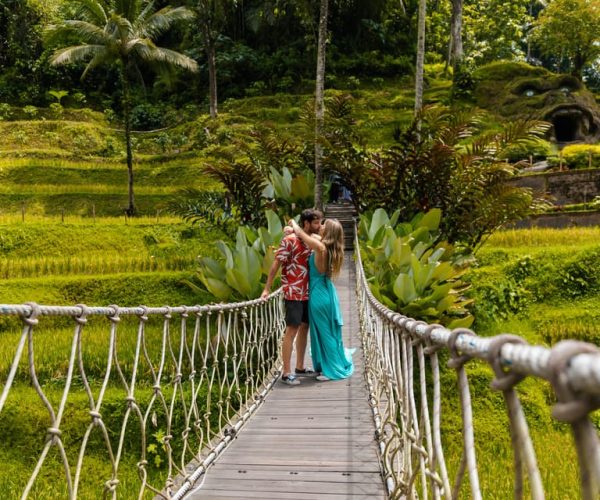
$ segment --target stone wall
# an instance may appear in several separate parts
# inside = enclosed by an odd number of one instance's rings
[[[528,217],[528,218],[518,222],[510,227],[515,228],[545,227],[550,228],[560,228],[582,226],[596,226],[600,225],[600,211],[594,212],[571,212],[544,214],[537,215]]]
[[[553,172],[519,177],[510,183],[523,187],[528,187],[532,189],[535,194],[546,194],[553,197],[553,202],[558,205],[562,205],[578,203],[585,203],[592,200],[597,196],[600,196],[600,169],[582,169],[573,171],[559,172]]]

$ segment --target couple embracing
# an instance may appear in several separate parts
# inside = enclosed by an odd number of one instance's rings
[[[282,345],[283,369],[282,382],[291,385],[299,385],[298,375],[311,376],[316,375],[319,381],[344,379],[353,373],[352,351],[344,348],[342,340],[342,329],[343,321],[338,298],[332,279],[338,275],[343,264],[344,250],[343,228],[336,219],[323,219],[321,212],[309,209],[302,212],[299,225],[292,219],[289,224],[294,231],[282,239],[273,264],[270,270],[262,297],[269,294],[275,276],[281,266],[286,313],[286,328]],[[309,327],[310,326],[311,353],[314,370],[306,368],[304,362]],[[294,341],[296,341],[296,369],[291,371],[291,358]]]

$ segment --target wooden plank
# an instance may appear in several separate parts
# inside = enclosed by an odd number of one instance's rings
[[[371,494],[373,490],[370,483],[344,482],[330,482],[304,481],[294,478],[293,483],[289,478],[285,480],[238,480],[233,483],[229,481],[214,482],[211,486],[211,490],[216,491],[233,491],[237,490],[242,492],[251,491],[275,492],[303,494],[308,493],[318,493],[344,495],[364,495]],[[383,485],[381,485],[381,494],[383,494]]]
[[[231,481],[246,480],[259,480],[268,479],[289,481],[290,479],[308,482],[339,482],[362,483],[370,483],[379,480],[381,474],[377,473],[356,472],[352,473],[337,471],[325,471],[312,469],[299,471],[286,468],[285,470],[245,469],[240,469],[236,471],[225,471],[216,469],[211,472],[211,478],[220,479],[226,479]]]
[[[216,498],[309,499],[362,499],[385,498],[384,486],[381,477],[374,432],[373,414],[368,403],[368,394],[363,375],[364,359],[360,350],[357,316],[351,270],[346,266],[338,290],[345,320],[344,338],[345,346],[358,348],[354,356],[355,371],[352,377],[346,380],[321,382],[309,377],[300,377],[301,384],[293,387],[277,383],[259,410],[246,424],[201,480],[201,486],[185,498],[192,499]]]
[[[354,500],[373,500],[372,494],[365,495],[359,494],[346,494],[341,495],[337,494],[314,493],[289,493],[279,492],[275,495],[271,492],[259,490],[249,491],[235,492],[207,489],[203,489],[185,498],[203,498],[207,499],[214,498],[228,498],[234,500],[245,500],[249,498],[272,499],[276,499],[309,500],[341,500],[347,498]]]

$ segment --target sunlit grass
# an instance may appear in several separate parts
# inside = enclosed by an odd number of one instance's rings
[[[65,184],[61,185],[51,184],[31,184],[26,186],[4,183],[0,185],[0,194],[19,194],[24,196],[39,195],[55,195],[76,193],[85,196],[89,194],[117,194],[124,195],[128,193],[128,188],[126,184],[116,185],[88,184],[79,184],[71,185]],[[136,186],[135,193],[139,195],[157,195],[172,194],[182,188],[179,186]]]
[[[66,213],[64,216],[64,224],[73,225],[79,225],[88,227],[97,225],[102,226],[111,226],[116,227],[121,225],[126,226],[149,226],[158,224],[163,225],[178,224],[182,224],[181,218],[173,216],[163,212],[156,216],[143,215],[134,217],[112,217],[98,216],[93,219],[89,216],[74,215]],[[8,214],[0,212],[0,225],[13,225],[16,227],[26,228],[26,226],[52,223],[57,224],[57,216],[51,216],[40,214],[31,214],[27,213],[25,224],[22,224],[22,216],[19,214]]]
[[[102,254],[79,256],[54,257],[27,257],[19,259],[6,259],[0,258],[0,278],[6,279],[25,278],[54,275],[81,275],[143,272],[156,271],[160,272],[193,269],[197,261],[197,253],[192,251],[189,255],[173,255],[156,257],[152,255],[110,255]]]
[[[503,248],[534,247],[573,246],[600,244],[600,226],[594,226],[592,227],[577,227],[560,229],[542,228],[518,229],[502,230],[495,233],[489,238],[482,249]]]

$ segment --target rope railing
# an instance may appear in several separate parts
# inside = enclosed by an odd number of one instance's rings
[[[365,361],[365,375],[369,389],[384,477],[390,498],[459,498],[466,476],[471,490],[465,496],[475,499],[482,499],[478,472],[469,379],[464,365],[474,358],[489,363],[495,376],[491,388],[502,392],[508,416],[514,462],[514,498],[523,498],[526,477],[530,496],[535,499],[546,498],[528,425],[515,387],[524,377],[537,377],[550,382],[556,399],[552,414],[555,419],[571,425],[578,458],[582,497],[586,500],[596,499],[600,494],[600,445],[597,430],[588,415],[600,407],[600,349],[592,344],[575,341],[561,341],[550,349],[540,346],[531,346],[521,337],[507,334],[484,338],[467,329],[459,328],[451,331],[439,325],[418,321],[390,310],[380,303],[371,292],[363,269],[358,241],[356,237],[357,281],[358,306]],[[456,371],[462,423],[462,457],[452,485],[442,444],[441,425],[441,393],[439,352],[443,348],[449,355],[448,366]]]
[[[237,303],[186,307],[130,307],[44,306],[33,303],[18,305],[0,305],[0,319],[3,323],[0,362],[3,386],[0,395],[0,426],[9,427],[12,419],[19,421],[14,425],[27,430],[30,459],[23,462],[28,478],[19,486],[21,498],[39,495],[41,491],[55,497],[82,498],[145,497],[149,494],[164,498],[180,499],[187,493],[260,405],[278,377],[279,341],[283,329],[282,294],[278,291],[266,298]],[[36,427],[22,424],[32,415],[42,413],[45,424]],[[63,483],[56,493],[48,493],[48,481]],[[22,324],[20,335],[16,329],[19,319]]]

